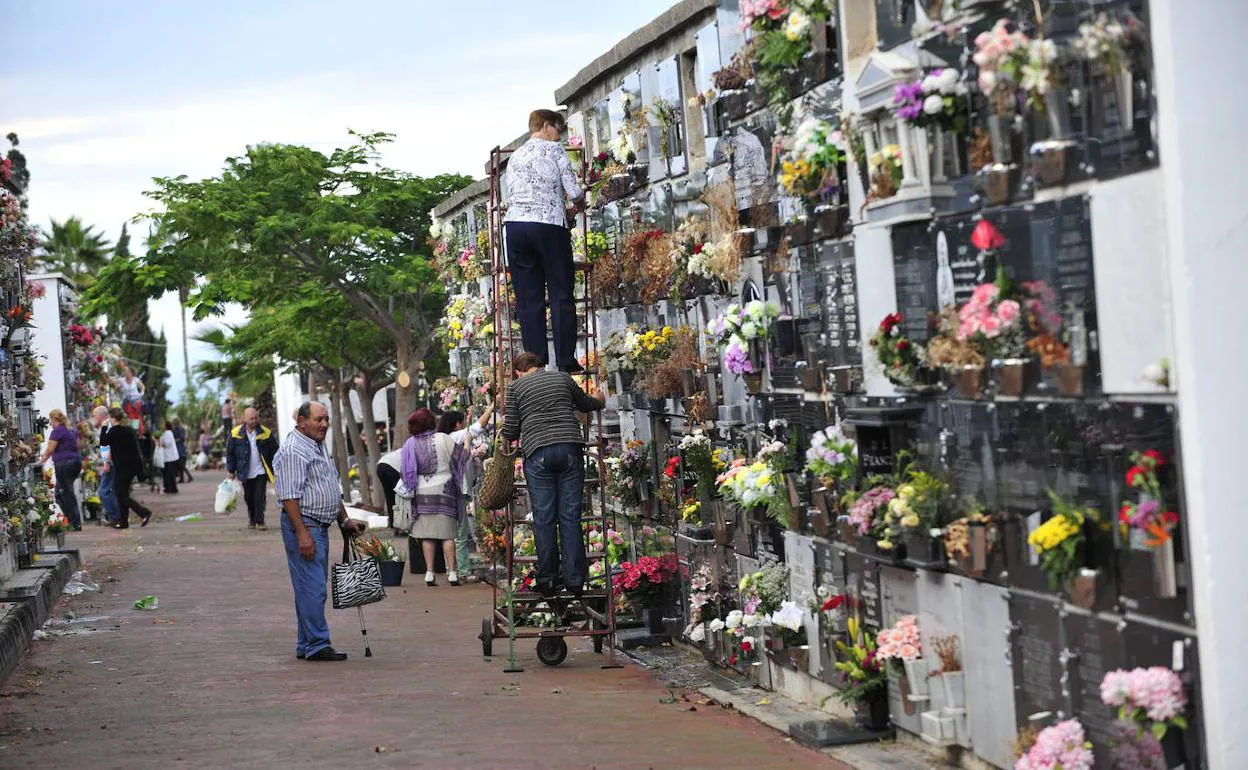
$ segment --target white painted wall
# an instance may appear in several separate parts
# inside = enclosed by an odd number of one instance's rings
[[[31,341],[36,354],[44,365],[44,388],[33,393],[33,406],[37,413],[45,416],[54,408],[68,412],[68,398],[64,374],[67,363],[64,358],[61,332],[66,319],[61,319],[60,297],[62,292],[73,293],[72,285],[59,274],[29,276],[28,281],[44,286],[44,296],[36,299],[32,303],[33,325]]]
[[[1166,238],[1166,220],[1163,171],[1155,170],[1095,184],[1090,191],[1091,220],[1103,389],[1108,393],[1162,393],[1164,389],[1143,379],[1140,374],[1147,367],[1173,357],[1170,280]]]
[[[881,320],[888,314],[896,311],[896,300],[891,233],[889,227],[865,225],[854,228],[854,246],[860,332],[862,336],[864,379],[867,393],[872,396],[888,396],[896,394],[896,390],[885,377],[874,350],[866,341],[875,333]]]
[[[1243,459],[1248,413],[1240,407],[1248,377],[1248,342],[1242,318],[1248,275],[1248,206],[1241,171],[1248,167],[1248,102],[1225,88],[1242,69],[1243,36],[1248,27],[1248,4],[1240,0],[1150,0],[1167,241],[1174,314],[1174,376],[1179,394],[1180,431],[1199,644],[1204,719],[1209,767],[1218,770],[1243,768],[1248,751],[1248,656],[1248,615],[1243,606]],[[1122,215],[1138,220],[1133,211]]]

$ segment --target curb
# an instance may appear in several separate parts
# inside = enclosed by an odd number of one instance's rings
[[[0,610],[6,610],[0,617],[0,686],[4,683],[18,665],[33,634],[47,619],[61,597],[64,587],[80,563],[79,550],[61,550],[42,552],[40,562],[29,568],[21,569],[8,580],[0,591]]]

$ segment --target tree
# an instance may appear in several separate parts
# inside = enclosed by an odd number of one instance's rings
[[[80,218],[72,216],[61,223],[52,218],[50,234],[46,235],[41,244],[42,253],[36,256],[36,266],[42,270],[62,273],[80,289],[85,289],[94,281],[97,274],[109,260],[110,246],[102,233],[96,232],[94,226],[85,226]]]
[[[121,354],[127,365],[145,382],[145,399],[153,404],[156,415],[162,414],[168,404],[167,342],[163,333],[156,335],[151,328],[146,293],[140,289],[129,249],[130,236],[124,223],[113,250],[113,257],[100,272],[102,279],[91,286],[87,292],[105,290],[115,299],[108,320],[107,333],[121,344]],[[84,302],[79,309],[87,319],[94,320],[100,316]]]
[[[164,208],[154,216],[159,231],[173,235],[169,245],[148,253],[141,268],[152,290],[187,288],[187,300],[197,318],[217,313],[226,302],[237,301],[251,308],[289,295],[296,275],[338,291],[358,317],[374,325],[390,341],[398,375],[395,411],[404,415],[414,407],[414,383],[426,356],[437,348],[432,332],[445,304],[445,291],[426,252],[429,209],[472,180],[456,174],[424,179],[380,166],[377,147],[391,140],[390,134],[356,135],[357,143],[327,156],[306,147],[276,144],[251,146],[244,157],[228,159],[221,175],[193,183],[182,177],[156,179],[157,189],[147,193]],[[97,293],[88,297],[89,302],[104,301]],[[400,422],[400,437],[407,430]]]

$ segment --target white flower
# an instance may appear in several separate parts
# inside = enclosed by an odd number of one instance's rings
[[[923,111],[929,115],[937,115],[944,111],[944,104],[943,97],[937,94],[929,95],[924,101],[923,106]]]
[[[770,622],[774,625],[794,631],[798,631],[804,627],[804,613],[802,609],[797,606],[795,602],[787,600],[782,603],[780,609],[773,613],[770,617]]]
[[[729,629],[735,629],[739,628],[743,625],[744,615],[741,610],[731,610],[726,619],[726,627]]]
[[[760,332],[759,325],[753,321],[746,321],[741,327],[741,335],[747,340],[752,340],[759,336]]]
[[[785,25],[785,34],[788,39],[794,41],[802,39],[809,31],[811,24],[811,20],[810,16],[800,10],[794,9],[790,14]]]
[[[742,618],[742,627],[747,628],[754,628],[760,626],[760,616],[752,613],[750,614],[744,614]]]
[[[1035,91],[1041,94],[1047,93],[1049,89],[1049,72],[1046,66],[1033,66],[1029,63],[1022,67],[1022,75],[1020,83],[1020,87],[1026,91]]]
[[[442,233],[442,223],[437,218],[431,210],[430,212],[430,217],[431,221],[429,231],[432,238],[438,238]]]
[[[690,641],[697,643],[705,642],[706,634],[705,629],[703,624],[699,623],[693,627],[693,629],[688,634]]]
[[[723,630],[726,626],[724,620],[717,618],[710,622],[710,630],[713,632],[718,632]]]

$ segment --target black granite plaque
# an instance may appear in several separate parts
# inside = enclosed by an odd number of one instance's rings
[[[1072,702],[1072,712],[1084,726],[1088,737],[1094,744],[1098,770],[1110,770],[1108,749],[1113,735],[1111,730],[1117,711],[1105,705],[1100,700],[1100,684],[1106,673],[1127,667],[1127,649],[1118,621],[1101,619],[1089,615],[1069,614],[1063,620],[1065,648],[1068,652],[1067,669]]]
[[[991,507],[996,504],[996,472],[991,440],[995,427],[993,408],[989,404],[958,401],[946,401],[941,404],[940,417],[939,457],[941,465],[952,476],[955,492],[960,499],[972,497]]]
[[[862,360],[860,320],[858,314],[855,259],[852,241],[832,241],[821,244],[824,294],[824,305],[831,363],[835,366],[861,365]]]
[[[846,591],[857,598],[855,608],[864,626],[873,634],[881,628],[883,614],[879,567],[878,563],[857,553],[849,552],[845,556],[847,586]]]
[[[1069,712],[1062,690],[1061,680],[1063,667],[1060,659],[1061,645],[1061,625],[1056,601],[1041,600],[1015,594],[1010,596],[1010,621],[1012,625],[1011,660],[1014,673],[1016,716],[1020,727],[1036,724],[1043,726],[1046,721],[1033,722],[1032,718],[1044,713]]]
[[[1183,742],[1188,758],[1187,768],[1202,768],[1206,766],[1200,761],[1203,739],[1203,725],[1200,720],[1201,706],[1198,646],[1195,636],[1128,620],[1123,633],[1123,640],[1127,650],[1126,668],[1160,666],[1170,668],[1180,674],[1186,684],[1189,702],[1185,715],[1189,723],[1189,729],[1183,732]]]
[[[926,223],[912,223],[894,227],[891,234],[894,260],[894,280],[898,311],[903,315],[902,332],[914,342],[926,342],[929,337],[929,315],[938,309],[936,264]],[[876,324],[882,319],[867,319],[868,323]]]

